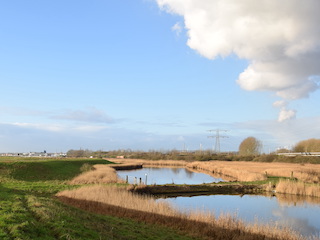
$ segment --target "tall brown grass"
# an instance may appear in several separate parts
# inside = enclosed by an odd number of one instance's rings
[[[207,239],[284,239],[288,240],[301,239],[303,238],[288,229],[280,229],[275,226],[264,226],[256,224],[248,225],[237,219],[232,215],[221,215],[218,219],[212,213],[198,212],[187,212],[183,213],[175,209],[167,203],[161,202],[157,202],[152,198],[148,196],[143,196],[132,193],[123,188],[108,186],[97,185],[93,186],[82,187],[74,190],[69,190],[58,193],[57,196],[64,202],[89,210],[99,213],[111,214],[123,217],[129,217],[141,221],[169,226]]]
[[[112,168],[107,165],[101,164],[97,164],[93,166],[93,170],[85,172],[72,179],[69,183],[72,184],[87,184],[106,183],[114,183],[121,182],[123,181],[118,178],[116,170]]]
[[[241,181],[256,181],[263,180],[267,179],[267,178],[266,174],[254,171],[248,166],[244,167],[243,165],[238,162],[231,162],[233,163],[227,162],[217,161],[211,162],[195,162],[189,163],[188,162],[187,167],[193,169],[199,169],[207,171],[218,174],[225,175],[229,177],[234,178],[234,180]]]
[[[320,186],[318,185],[311,184],[307,184],[303,182],[299,181],[284,180],[280,180],[276,187],[276,192],[280,193],[293,194],[305,196],[320,197]]]
[[[270,167],[265,169],[265,170],[269,175],[274,176],[278,176],[291,178],[295,178],[304,182],[311,183],[320,183],[320,165],[318,164],[304,164],[282,163],[272,163],[274,164],[270,164]]]

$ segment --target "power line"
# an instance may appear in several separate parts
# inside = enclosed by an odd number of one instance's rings
[[[213,150],[214,152],[219,153],[220,151],[220,138],[227,138],[229,137],[220,135],[221,130],[222,131],[227,132],[227,130],[216,129],[214,130],[207,130],[210,132],[216,132],[216,134],[214,135],[208,136],[208,138],[215,138],[215,148]]]

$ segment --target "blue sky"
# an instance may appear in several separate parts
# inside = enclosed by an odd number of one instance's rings
[[[275,57],[273,42],[284,42],[266,33],[263,39],[271,38],[269,42],[256,37],[257,41],[245,43],[239,36],[244,35],[246,39],[256,39],[247,30],[238,28],[236,37],[230,33],[228,10],[221,8],[221,12],[226,12],[226,17],[215,15],[215,7],[208,1],[209,6],[204,6],[195,0],[184,2],[180,0],[159,0],[61,1],[25,1],[14,0],[0,2],[0,152],[65,151],[72,149],[110,150],[117,149],[149,150],[198,149],[201,143],[203,149],[211,149],[214,144],[214,138],[208,138],[210,129],[229,130],[221,134],[229,137],[221,139],[221,151],[236,151],[242,140],[251,135],[262,141],[265,153],[281,146],[291,146],[298,141],[320,136],[319,85],[319,43],[319,31],[314,31],[310,23],[317,22],[319,17],[310,18],[297,32],[309,33],[310,38],[302,39],[295,37],[282,44],[288,57],[276,66],[296,66],[292,59],[312,59],[313,68],[309,69],[305,66],[296,67],[295,76],[308,76],[308,80],[293,79],[288,72],[276,69],[270,62]],[[255,22],[261,21],[258,9],[250,9],[248,13],[238,10],[239,19],[253,11]],[[301,16],[299,8],[291,10],[290,18],[299,20]],[[196,10],[206,11],[207,17],[203,20]],[[271,78],[276,82],[269,82],[263,76],[275,73]],[[228,0],[229,3],[240,9],[235,0]],[[314,5],[319,3],[308,0],[306,5]],[[306,46],[298,45],[302,40],[310,44]],[[264,7],[270,11],[274,10],[266,3]],[[218,21],[222,24],[215,28]],[[309,77],[313,76],[312,85]],[[223,41],[218,42],[220,35]]]

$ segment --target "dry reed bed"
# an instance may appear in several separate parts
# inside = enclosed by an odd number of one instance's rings
[[[257,224],[249,225],[245,225],[242,221],[236,220],[235,216],[223,215],[216,219],[212,213],[196,212],[181,213],[168,204],[163,202],[156,202],[152,197],[138,195],[130,192],[126,188],[97,185],[95,186],[82,187],[74,190],[68,190],[58,193],[57,196],[63,201],[81,208],[102,214],[110,214],[122,217],[127,217],[144,222],[156,224],[161,224],[209,239],[287,239],[285,240],[303,239],[302,237],[287,229],[280,229],[274,226],[261,226]]]
[[[251,169],[249,166],[245,167],[241,164],[238,164],[238,162],[231,162],[215,161],[213,162],[194,162],[187,164],[188,168],[205,170],[210,172],[213,173],[225,175],[229,177],[231,177],[238,181],[253,181],[266,180],[267,178],[266,174],[253,171]]]
[[[303,196],[305,196],[320,197],[320,186],[318,185],[311,184],[307,184],[303,182],[299,181],[284,180],[280,180],[276,187],[276,192],[279,193],[293,194]]]
[[[72,179],[69,183],[72,184],[88,184],[107,183],[117,183],[122,181],[118,178],[116,170],[112,168],[107,165],[101,164],[97,164],[93,166],[93,170],[85,172]]]
[[[236,162],[214,161],[209,162],[193,162],[186,165],[189,167],[196,168],[200,168],[205,170],[214,171],[225,175],[229,175],[236,178],[239,181],[247,181],[264,180],[268,176],[293,177],[305,182],[318,183],[320,179],[320,164],[306,164],[284,163],[278,163],[274,162],[272,163],[250,162]]]

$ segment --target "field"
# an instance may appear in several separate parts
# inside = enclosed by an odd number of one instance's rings
[[[67,184],[70,180],[84,171],[91,168],[94,164],[108,164],[107,160],[81,159],[73,160],[69,159],[59,160],[51,159],[47,160],[35,159],[26,159],[22,162],[20,158],[0,158],[0,240],[14,240],[78,239],[187,239],[198,239],[166,227],[157,226],[153,224],[146,224],[125,218],[114,217],[107,215],[95,214],[75,208],[63,203],[56,198],[55,194],[63,190],[72,189],[79,186]]]
[[[216,219],[213,215],[200,212],[195,212],[183,214],[166,204],[155,202],[152,198],[136,194],[128,191],[128,185],[118,182],[115,170],[109,167],[111,162],[106,160],[82,159],[49,159],[45,160],[37,159],[19,159],[1,158],[0,166],[0,239],[156,239],[303,239],[289,230],[280,230],[273,226],[246,225],[231,215],[226,215]],[[199,162],[190,163],[165,161],[155,163],[159,165],[187,166],[198,170],[210,172],[213,164],[219,165],[217,169],[229,168],[229,176],[235,178],[239,172],[250,174],[247,164],[252,164],[251,169],[256,176],[262,175],[269,179],[274,165],[260,165],[256,163],[234,162],[233,167],[229,161],[223,167],[222,162],[204,162],[202,166]],[[270,173],[262,174],[267,168]],[[259,179],[259,184],[267,181]],[[227,172],[221,170],[220,175]],[[137,161],[133,161],[138,166]]]

